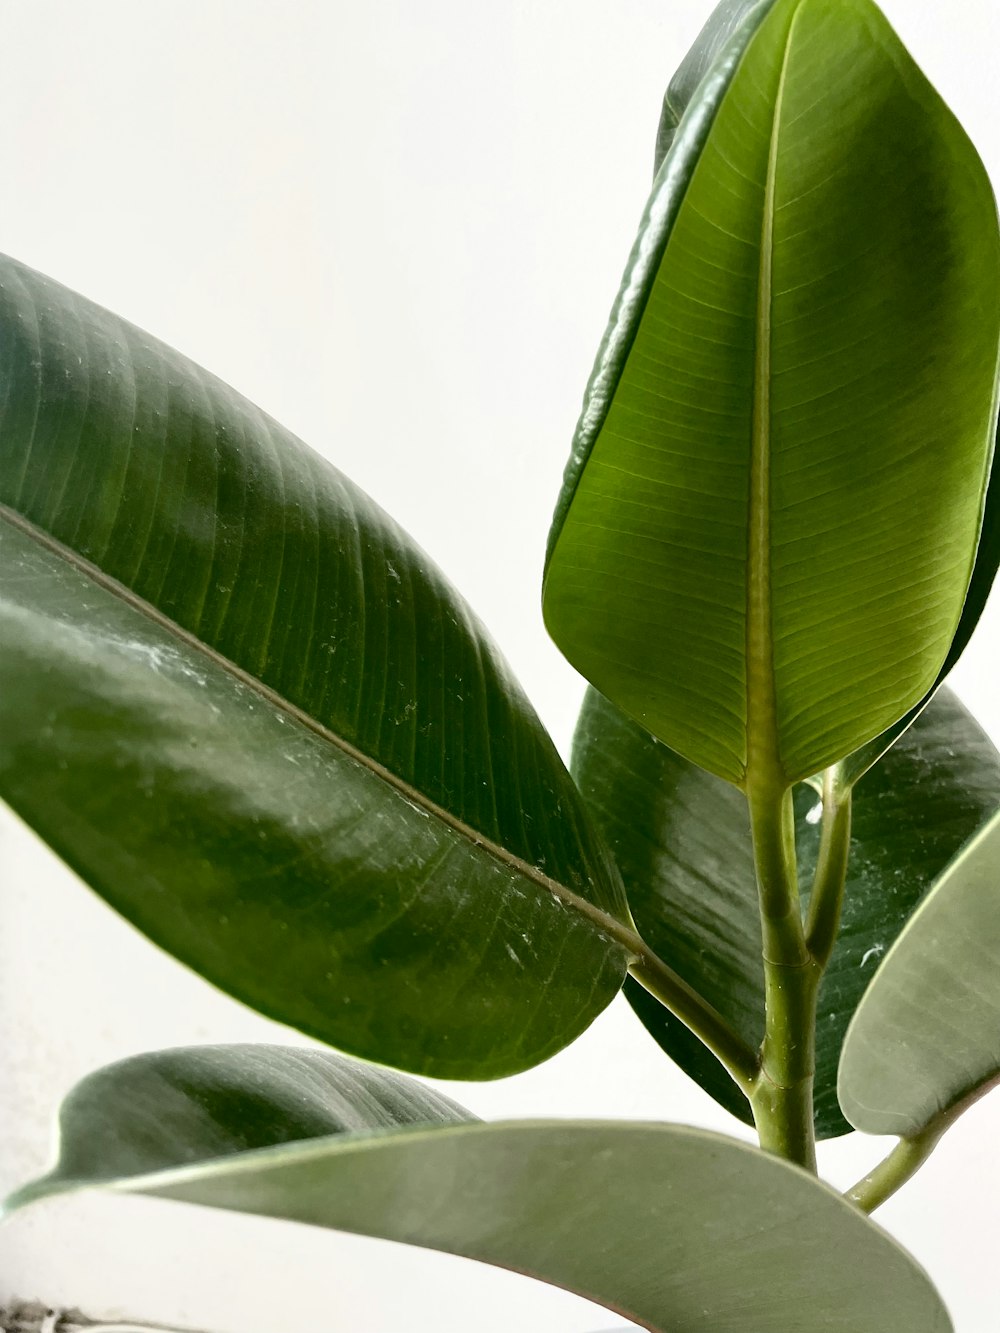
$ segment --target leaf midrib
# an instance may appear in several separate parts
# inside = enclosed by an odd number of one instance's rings
[[[5,522],[211,663],[269,704],[382,780],[391,789],[498,862],[511,869],[579,914],[630,954],[633,962],[645,951],[640,938],[616,918],[469,825],[291,701],[192,633],[111,575],[6,504],[0,503],[0,522]]]
[[[786,35],[771,125],[761,224],[761,236],[757,286],[748,516],[746,671],[746,735],[747,745],[745,779],[747,789],[784,780],[778,742],[776,689],[774,658],[771,522],[771,369],[775,187],[782,109],[794,26],[802,6],[793,12]]]

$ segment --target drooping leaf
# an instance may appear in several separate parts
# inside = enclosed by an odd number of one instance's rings
[[[574,742],[573,771],[618,860],[636,923],[645,940],[716,1007],[750,1046],[758,1045],[763,1035],[763,983],[759,922],[746,801],[740,792],[671,752],[592,689],[585,699]],[[986,734],[946,687],[855,790],[850,858],[840,934],[821,987],[818,1005],[815,1105],[817,1133],[825,1138],[849,1131],[836,1097],[837,1068],[846,1027],[879,961],[944,866],[1000,805],[1000,758]],[[630,980],[625,993],[650,1033],[670,1056],[721,1104],[749,1124],[749,1104],[714,1056],[654,999]],[[805,903],[818,852],[821,807],[814,791],[804,785],[796,791],[796,833]]]
[[[568,657],[601,691],[679,753],[736,784],[757,771],[788,782],[806,778],[880,735],[928,693],[954,640],[972,570],[992,449],[1000,298],[1000,249],[993,195],[975,151],[870,0],[778,0],[752,34],[725,87],[717,68],[701,83],[658,176],[616,314],[586,398],[550,545],[543,602],[550,632]],[[709,120],[697,157],[685,156],[684,125]]]
[[[422,552],[358,489],[234,391],[137,329],[11,260],[0,262],[0,794],[107,901],[163,947],[213,982],[263,1012],[356,1054],[444,1077],[495,1077],[535,1064],[577,1036],[618,991],[628,962],[615,922],[625,911],[618,878],[546,733],[478,623]]]
[[[280,1103],[253,1113],[254,1126],[273,1120],[274,1147],[255,1134],[255,1148],[241,1151],[239,1123],[229,1130],[227,1112],[242,1120],[236,1065],[222,1077],[227,1098],[220,1099],[210,1058],[185,1066],[185,1052],[169,1052],[166,1079],[159,1075],[160,1055],[138,1057],[93,1075],[67,1100],[61,1117],[62,1153],[54,1171],[8,1201],[12,1208],[46,1195],[96,1184],[377,1236],[474,1258],[533,1275],[608,1306],[656,1333],[743,1333],[750,1328],[785,1333],[876,1328],[882,1333],[947,1333],[951,1322],[925,1274],[890,1238],[828,1187],[784,1162],[721,1136],[675,1126],[596,1122],[536,1122],[385,1128],[384,1103],[396,1114],[396,1093],[379,1090],[372,1131],[311,1136],[320,1123],[281,1125],[297,1069],[276,1067]],[[368,1116],[369,1096],[359,1072],[346,1095],[363,1120]],[[157,1112],[163,1082],[178,1113],[176,1138]],[[256,1072],[249,1096],[256,1105],[268,1092]],[[423,1112],[420,1093],[407,1096],[407,1111]]]
[[[914,1137],[934,1121],[955,1115],[995,1084],[1000,1074],[1000,814],[949,864],[880,965],[847,1031],[840,1068],[839,1094],[844,1113],[855,1127],[870,1133]]]

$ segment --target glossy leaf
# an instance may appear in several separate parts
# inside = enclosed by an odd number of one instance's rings
[[[236,1152],[239,1128],[228,1139],[210,1063],[183,1071],[184,1052],[170,1052],[167,1082],[171,1101],[182,1098],[176,1140],[158,1112],[158,1055],[139,1057],[91,1076],[68,1100],[63,1110],[61,1159],[51,1174],[8,1201],[15,1207],[39,1197],[96,1184],[356,1232],[460,1254],[535,1276],[599,1302],[659,1333],[744,1333],[748,1329],[798,1333],[877,1327],[881,1333],[945,1333],[952,1325],[925,1274],[888,1236],[825,1185],[782,1161],[723,1137],[683,1127],[626,1123],[546,1122],[383,1128],[380,1107],[374,1131],[289,1140],[302,1126],[279,1127],[285,1104],[275,1110],[275,1146]],[[203,1116],[199,1082],[209,1080],[210,1116]],[[196,1104],[193,1116],[182,1104],[185,1097]],[[280,1088],[294,1084],[294,1070]]]
[[[928,693],[953,642],[971,576],[992,449],[1000,296],[1000,261],[995,204],[976,152],[869,0],[778,0],[753,33],[720,98],[718,67],[702,82],[658,176],[616,314],[588,392],[553,530],[544,591],[545,617],[555,641],[592,684],[680,754],[736,784],[803,780],[879,735]],[[710,117],[696,161],[684,156],[685,126]]]
[[[673,145],[688,108],[698,98],[692,117],[707,125],[749,40],[776,0],[720,0],[668,85],[658,128],[654,164],[654,177],[658,174],[669,151]],[[674,154],[671,167],[679,182],[690,176],[703,142],[703,134],[696,141],[688,137],[682,149]],[[702,82],[711,71],[713,75],[713,90],[701,89]]]
[[[1000,471],[995,450],[985,502],[982,527],[972,577],[963,608],[960,622],[944,663],[932,688],[912,709],[883,733],[849,756],[841,767],[842,779],[848,786],[857,782],[901,736],[926,707],[964,652],[985,608],[1000,565]]]
[[[845,1041],[840,1069],[839,1096],[845,1115],[859,1130],[912,1137],[932,1123],[958,1113],[1000,1079],[1000,909],[1000,814],[948,866],[883,961],[856,1012]]]
[[[45,278],[4,259],[0,280],[0,793],[96,891],[151,938],[220,987],[267,1014],[356,1054],[444,1077],[494,1077],[530,1066],[572,1040],[618,992],[628,956],[616,937],[625,906],[616,873],[546,733],[479,625],[427,558],[363,493],[239,395],[154,339]]]
[[[849,757],[842,766],[842,780],[849,785],[859,780],[916,719],[963,653],[982,614],[1000,563],[1000,468],[991,469],[984,510],[982,528],[972,576],[956,633],[937,679],[925,696],[901,719]],[[741,51],[775,0],[720,0],[667,88],[656,143],[654,177],[659,171],[691,101],[698,93],[700,83],[729,48]],[[690,147],[684,155],[692,167],[698,156]]]
[[[447,1125],[476,1122],[478,1118],[432,1088],[392,1071],[356,1062],[326,1051],[257,1044],[179,1048],[128,1058],[88,1076],[70,1092],[60,1111],[60,1154],[55,1176],[36,1187],[42,1193],[80,1183],[108,1182],[283,1144],[351,1132],[430,1124]]]
[[[758,1048],[763,1037],[763,982],[759,917],[746,800],[739,791],[672,752],[591,688],[586,695],[574,737],[571,769],[618,862],[638,931],[658,954],[724,1016],[751,1049]],[[650,1033],[670,1056],[722,1105],[746,1123],[753,1123],[748,1101],[721,1064],[688,1029],[643,988],[629,978],[624,992]]]
[[[752,1047],[763,1037],[763,988],[760,935],[746,801],[738,791],[671,752],[594,691],[588,692],[577,728],[572,767],[578,781],[620,864],[637,927],[657,952],[706,997]],[[944,866],[1000,805],[1000,757],[981,728],[948,690],[944,689],[855,791],[851,851],[840,934],[820,990],[817,1027],[816,1126],[822,1138],[848,1131],[836,1098],[836,1073],[845,1030],[879,961]],[[645,1026],[668,1054],[722,1105],[749,1124],[749,1104],[719,1063],[682,1025],[631,980],[625,992]],[[797,844],[805,903],[818,851],[821,807],[815,791],[803,785],[795,793]]]

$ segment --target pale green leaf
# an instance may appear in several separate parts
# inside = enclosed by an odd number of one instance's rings
[[[867,989],[846,1036],[841,1060],[838,1091],[845,1116],[859,1129],[872,1133],[913,1137],[934,1123],[954,1116],[1000,1079],[1000,814],[949,865],[886,956]]]
[[[11,1199],[9,1206],[95,1184],[340,1229],[464,1255],[531,1275],[591,1298],[657,1333],[852,1333],[875,1327],[882,1333],[948,1333],[951,1322],[925,1274],[888,1236],[830,1189],[793,1166],[725,1137],[668,1125],[584,1122],[535,1122],[384,1128],[385,1101],[394,1107],[398,1094],[379,1090],[373,1130],[313,1137],[294,1110],[290,1134],[280,1124],[297,1072],[271,1060],[283,1101],[275,1111],[274,1146],[240,1150],[240,1124],[227,1136],[227,1106],[241,1123],[244,1114],[230,1077],[221,1099],[210,1056],[170,1052],[131,1060],[91,1076],[67,1099],[62,1116],[62,1156],[51,1174]],[[158,1110],[164,1082],[179,1131],[175,1139]],[[359,1105],[367,1075],[361,1070],[351,1076],[350,1097]],[[422,1113],[421,1095],[407,1092],[408,1112]],[[255,1128],[269,1115],[258,1106],[251,1117]]]

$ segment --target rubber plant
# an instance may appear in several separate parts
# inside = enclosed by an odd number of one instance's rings
[[[942,681],[979,619],[1000,555],[999,483],[990,484],[1000,335],[1000,236],[992,191],[973,147],[870,0],[723,0],[669,86],[657,143],[654,184],[587,390],[548,549],[542,606],[553,639],[589,682],[569,773],[478,621],[423,554],[370,499],[239,395],[151,337],[9,259],[1,264],[0,779],[5,799],[97,893],[162,947],[242,1002],[370,1065],[321,1048],[197,1047],[138,1056],[90,1075],[64,1101],[58,1161],[6,1206],[95,1185],[265,1214],[433,1247],[523,1271],[590,1297],[650,1330],[948,1330],[951,1322],[927,1275],[867,1215],[909,1177],[952,1121],[1000,1075],[1000,756]],[[756,1126],[761,1146],[668,1123],[482,1122],[408,1075],[487,1080],[530,1068],[578,1037],[621,988],[660,1047],[735,1116]],[[815,1141],[855,1128],[900,1142],[845,1198],[816,1178]]]

